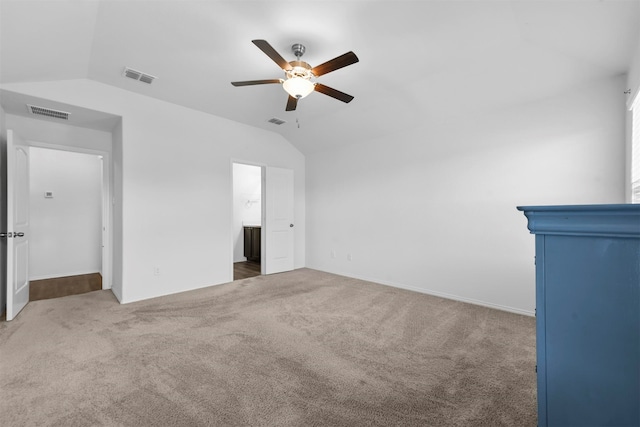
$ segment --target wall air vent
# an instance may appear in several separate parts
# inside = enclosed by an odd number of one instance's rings
[[[270,119],[267,121],[276,125],[281,125],[287,122],[281,119],[275,117]]]
[[[150,84],[156,79],[156,77],[127,67],[125,67],[123,72],[123,76],[145,83]]]
[[[28,111],[32,114],[65,120],[69,120],[70,113],[58,110],[55,110],[48,108],[27,104]]]

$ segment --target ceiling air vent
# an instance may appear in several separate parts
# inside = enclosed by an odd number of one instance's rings
[[[281,119],[277,118],[274,117],[274,118],[269,119],[268,122],[271,123],[278,125],[281,125],[287,122]]]
[[[151,84],[157,77],[135,70],[127,67],[125,67],[123,72],[123,76],[139,81],[144,83]]]
[[[55,110],[48,108],[27,104],[28,109],[31,114],[44,116],[59,119],[68,120],[71,113],[58,110]]]

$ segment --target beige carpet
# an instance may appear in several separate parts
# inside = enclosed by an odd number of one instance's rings
[[[302,268],[290,273],[256,277],[223,285],[121,306],[108,290],[30,303],[14,321],[0,323],[0,426],[44,425],[63,426],[393,426],[536,426],[534,319]]]

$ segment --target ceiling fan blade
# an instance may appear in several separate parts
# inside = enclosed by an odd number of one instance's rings
[[[317,77],[358,62],[360,61],[357,56],[351,51],[340,56],[335,58],[315,67],[311,70],[313,74]]]
[[[355,98],[352,96],[332,88],[322,84],[316,82],[315,87],[315,91],[319,92],[339,100],[348,103]]]
[[[232,85],[237,87],[240,86],[258,85],[263,84],[282,83],[282,80],[278,79],[269,79],[265,80],[257,80],[247,81],[231,82]]]
[[[275,62],[281,68],[286,71],[292,70],[292,66],[265,40],[252,40],[253,43]]]
[[[298,99],[290,95],[289,96],[287,102],[285,111],[292,111],[296,110]]]

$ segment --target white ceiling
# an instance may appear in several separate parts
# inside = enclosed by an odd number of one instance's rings
[[[62,1],[0,0],[0,83],[86,78],[283,134],[304,153],[348,143],[366,140],[377,136],[488,109],[512,107],[609,76],[626,73],[640,36],[640,0],[426,1],[198,1],[192,0],[148,1],[80,0]],[[289,47],[298,41],[308,48],[302,59],[314,66],[351,50],[357,54],[361,62],[317,78],[324,84],[356,97],[349,105],[315,92],[300,101],[296,112],[284,112],[287,95],[279,85],[232,87],[230,81],[280,78],[284,73],[250,41],[265,38],[286,60],[294,60]],[[158,77],[151,86],[121,77],[125,65]],[[288,121],[279,127],[266,121],[274,116]],[[11,113],[16,100],[0,100]]]

